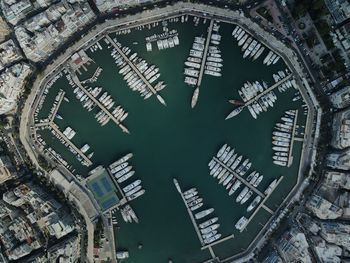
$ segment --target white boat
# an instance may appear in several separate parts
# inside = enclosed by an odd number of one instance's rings
[[[247,209],[247,212],[249,212],[253,210],[258,204],[261,200],[262,199],[261,196],[257,195],[259,196],[256,196],[250,204]]]
[[[227,144],[224,144],[220,149],[217,154],[217,158],[220,158],[223,154],[225,151],[227,147]]]
[[[236,200],[236,202],[241,202],[241,201],[246,194],[248,193],[249,189],[248,187],[245,187],[240,193],[237,197]]]
[[[231,118],[237,115],[242,111],[244,107],[242,106],[241,106],[237,108],[232,111],[225,119],[226,120]]]
[[[245,228],[248,221],[248,219],[246,217],[242,216],[235,225],[235,228],[239,230],[240,231],[241,231]]]
[[[265,196],[266,195],[270,194],[275,187],[277,183],[277,179],[274,179],[267,188],[264,192]]]
[[[243,204],[250,199],[250,198],[253,194],[253,191],[250,190],[243,198],[240,203],[241,204]]]
[[[196,105],[198,100],[199,94],[199,87],[197,87],[194,92],[192,98],[191,102],[191,106],[193,109]]]
[[[213,212],[215,210],[212,208],[210,208],[199,212],[195,214],[195,217],[197,220],[205,217]]]
[[[242,182],[238,180],[233,184],[233,185],[229,192],[229,196],[230,196],[241,186]]]
[[[200,228],[202,229],[207,227],[212,224],[216,223],[218,221],[218,217],[213,217],[215,218],[212,218],[200,224],[199,225]]]

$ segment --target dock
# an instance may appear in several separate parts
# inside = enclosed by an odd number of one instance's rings
[[[231,173],[238,179],[243,183],[251,190],[263,198],[266,196],[256,188],[243,178],[239,175],[233,170],[229,167],[227,166],[221,161],[216,157],[213,157],[214,160]]]
[[[206,41],[205,48],[203,52],[203,58],[201,64],[201,66],[198,79],[197,85],[198,87],[202,84],[201,83],[203,77],[205,66],[207,56],[208,52],[209,44],[210,44],[210,40],[213,28],[214,22],[215,21],[211,20],[210,23],[208,30],[208,33]]]
[[[65,95],[65,91],[61,90],[60,90],[58,95],[59,97],[58,101],[57,102],[56,106],[55,106],[51,116],[50,123],[52,123],[56,115],[61,104],[63,100]]]
[[[124,201],[122,202],[123,204],[127,203],[127,199],[124,193],[119,185],[117,181],[113,175],[109,168],[107,168],[107,172],[109,173],[110,177],[111,178],[113,182],[116,186],[118,190],[122,196],[122,199],[119,201],[125,200],[125,203]],[[121,202],[118,204],[116,205],[119,206]],[[110,208],[112,209],[115,207]]]
[[[91,83],[96,82],[92,80],[95,78],[97,78],[100,73],[98,75],[99,70],[101,73],[102,69],[103,68],[98,67],[95,71],[92,77],[86,79],[81,81],[82,84],[84,84],[88,82]]]
[[[245,107],[255,102],[263,96],[270,92],[292,77],[292,74],[289,74],[289,75],[279,81],[275,83],[253,98],[246,102],[245,103],[244,107]]]
[[[149,89],[156,97],[160,102],[162,104],[165,106],[166,106],[166,102],[165,101],[158,93],[149,82],[138,69],[129,59],[124,53],[116,44],[107,34],[106,37],[117,51],[123,58],[138,76],[147,86]]]
[[[93,164],[87,156],[78,148],[59,130],[57,125],[53,122],[49,124],[55,132],[59,134],[62,139],[78,153],[84,160],[87,164],[89,166]]]
[[[76,84],[92,101],[105,113],[109,116],[109,118],[113,120],[116,124],[118,126],[122,129],[122,131],[129,134],[130,133],[128,129],[118,120],[115,118],[113,114],[109,112],[107,108],[103,107],[105,106],[99,101],[89,92],[83,87],[80,81],[77,76],[74,72],[70,71],[70,73],[72,77],[72,79]]]
[[[296,110],[295,116],[293,124],[292,132],[291,137],[289,150],[288,155],[288,161],[287,166],[290,167],[292,163],[293,159],[292,153],[293,149],[294,142],[295,138],[295,132],[297,121],[298,114],[298,110]]]
[[[267,195],[264,198],[259,204],[251,215],[248,219],[245,225],[245,227],[239,232],[243,232],[246,227],[251,221],[261,208],[263,208],[271,214],[275,213],[269,208],[265,205],[265,203],[270,196],[274,191],[283,179],[285,177],[281,176],[278,180],[273,190]]]
[[[199,230],[198,226],[192,213],[192,212],[188,206],[186,201],[183,195],[183,193],[176,179],[174,179],[174,183],[185,205],[191,220],[195,230],[199,239],[201,244],[203,245],[204,243],[202,236]]]
[[[208,248],[211,249],[211,247],[226,241],[230,239],[234,238],[234,234],[230,234],[232,235],[229,235],[218,240],[214,241],[214,242],[207,245],[201,247],[202,251],[203,250]]]

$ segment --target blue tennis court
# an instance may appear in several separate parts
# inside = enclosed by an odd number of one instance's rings
[[[102,183],[104,187],[107,192],[111,192],[113,189],[110,183],[111,183],[106,177],[102,177],[101,180]]]
[[[97,182],[93,182],[95,183],[92,183],[92,187],[94,191],[97,195],[99,198],[103,196],[104,194],[101,189]]]
[[[102,202],[102,207],[103,209],[107,209],[116,204],[117,203],[117,199],[113,196],[111,197],[106,200]]]

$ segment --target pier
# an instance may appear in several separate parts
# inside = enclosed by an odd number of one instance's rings
[[[82,157],[87,164],[89,166],[93,164],[87,156],[71,142],[58,128],[58,127],[55,123],[51,122],[50,125],[55,132],[70,146]]]
[[[229,235],[213,242],[214,243],[211,243],[200,248],[203,250],[209,248],[209,250],[212,250],[211,247],[226,241],[230,239],[234,238],[234,234],[230,234],[232,235]],[[214,257],[212,253],[213,259]]]
[[[147,86],[160,102],[162,104],[165,106],[166,106],[166,102],[165,101],[158,93],[149,82],[142,74],[138,69],[129,59],[124,53],[116,44],[107,34],[106,37],[117,51],[129,65],[133,70],[139,77]]]
[[[214,22],[214,20],[211,20],[210,23],[208,30],[208,34],[207,36],[205,48],[203,52],[203,57],[201,65],[201,67],[198,79],[197,85],[198,87],[202,84],[201,83],[203,77],[205,66],[209,46]]]
[[[251,215],[248,219],[245,225],[245,227],[239,232],[243,232],[244,229],[246,229],[246,227],[251,221],[261,208],[263,208],[271,214],[272,214],[275,212],[273,211],[265,205],[266,200],[267,200],[277,187],[279,185],[283,178],[283,176],[281,176],[278,180],[273,190],[267,195],[264,198],[259,204]]]
[[[116,206],[117,207],[121,205],[121,204],[125,204],[127,203],[127,199],[124,193],[120,187],[117,181],[111,172],[109,168],[107,168],[107,171],[110,176],[110,177],[116,186],[121,195],[122,195],[122,199],[120,201]],[[111,209],[112,209],[116,207],[111,207]],[[123,201],[124,200],[126,201]]]
[[[77,76],[74,72],[70,71],[70,73],[72,77],[72,79],[76,84],[92,101],[105,113],[109,116],[109,118],[113,120],[116,124],[118,126],[122,129],[122,131],[129,134],[130,133],[128,129],[120,122],[115,118],[113,114],[108,111],[94,96],[83,87],[80,81]]]
[[[61,90],[60,90],[58,95],[59,97],[59,98],[56,105],[53,110],[52,113],[51,118],[49,122],[52,123],[56,115],[61,104],[63,100],[65,95],[65,91]]]
[[[91,83],[95,82],[94,79],[95,78],[97,78],[102,71],[102,68],[98,67],[95,71],[92,77],[89,78],[81,81],[82,84],[84,84],[88,82]]]
[[[292,74],[289,74],[288,76],[279,81],[275,83],[253,98],[246,102],[245,103],[244,107],[245,107],[253,103],[263,96],[270,92],[292,77]]]
[[[214,160],[231,173],[238,179],[242,182],[251,190],[263,198],[265,197],[265,195],[252,185],[239,175],[229,167],[227,166],[216,157],[213,157]]]
[[[295,132],[297,121],[298,114],[298,110],[296,110],[295,116],[293,124],[292,132],[291,137],[289,150],[288,155],[288,162],[287,166],[290,167],[292,163],[293,159],[292,153],[293,149],[293,146],[295,138]]]
[[[198,237],[202,245],[204,244],[204,242],[201,234],[197,224],[193,215],[192,212],[188,206],[186,201],[184,197],[181,189],[179,184],[177,183],[176,179],[174,179],[174,183],[177,189],[180,194],[183,201],[185,205],[191,220]]]

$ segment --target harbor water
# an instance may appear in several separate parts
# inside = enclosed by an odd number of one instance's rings
[[[228,100],[239,99],[238,90],[246,81],[265,80],[270,86],[274,83],[272,74],[286,67],[281,59],[277,64],[268,67],[262,63],[267,51],[257,60],[244,59],[235,39],[231,35],[234,25],[221,23],[219,32],[222,37],[220,47],[224,65],[221,78],[204,75],[200,88],[198,104],[191,110],[191,100],[194,89],[184,83],[184,65],[195,36],[206,36],[209,21],[204,24],[202,18],[198,26],[194,26],[191,16],[187,22],[168,22],[168,30],[177,30],[180,42],[179,46],[159,51],[153,42],[153,52],[147,52],[145,37],[164,32],[161,23],[151,29],[133,30],[128,34],[122,35],[110,34],[111,38],[116,37],[123,46],[127,46],[150,64],[156,65],[160,70],[161,78],[168,86],[160,92],[167,104],[166,108],[153,96],[146,101],[137,93],[128,88],[112,58],[105,42],[99,41],[103,49],[92,52],[87,50],[88,55],[95,61],[78,77],[83,80],[92,76],[98,66],[104,69],[94,84],[86,84],[90,87],[100,86],[112,96],[130,114],[123,123],[129,129],[130,134],[123,133],[112,121],[102,127],[97,123],[93,112],[88,112],[75,97],[64,75],[52,87],[39,114],[39,119],[47,116],[59,89],[64,89],[69,102],[63,101],[58,112],[63,119],[54,119],[62,132],[68,125],[78,132],[71,141],[79,148],[88,143],[94,153],[92,160],[94,165],[88,168],[81,166],[80,162],[47,130],[38,131],[48,145],[62,155],[72,166],[76,174],[86,177],[89,170],[98,165],[107,165],[129,152],[135,154],[130,162],[136,172],[134,178],[142,179],[142,184],[147,193],[130,203],[141,222],[130,224],[124,223],[119,213],[114,214],[118,219],[118,226],[115,231],[117,249],[128,249],[131,258],[122,261],[136,263],[163,263],[171,259],[175,262],[199,262],[212,258],[208,250],[201,250],[201,246],[184,204],[173,183],[173,178],[177,178],[183,190],[196,186],[206,208],[214,207],[214,215],[219,217],[220,231],[224,237],[233,234],[234,238],[213,247],[216,256],[223,258],[242,252],[256,236],[272,214],[262,208],[241,234],[234,226],[242,215],[250,216],[246,211],[249,201],[242,205],[235,203],[238,190],[233,196],[228,196],[227,191],[209,174],[208,163],[225,142],[234,147],[238,153],[251,160],[252,168],[265,176],[258,188],[262,193],[274,179],[283,176],[283,180],[265,204],[274,211],[283,200],[296,182],[300,157],[302,142],[295,142],[293,153],[294,158],[291,167],[282,167],[272,164],[272,133],[274,124],[280,120],[286,110],[299,109],[298,124],[301,128],[306,120],[301,107],[302,101],[292,102],[296,90],[292,88],[283,93],[276,90],[277,100],[273,108],[260,114],[255,121],[246,108],[237,116],[229,120],[224,120],[234,107]]]

